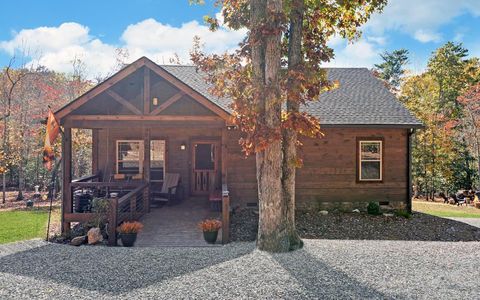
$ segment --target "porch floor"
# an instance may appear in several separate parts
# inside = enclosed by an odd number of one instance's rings
[[[197,225],[200,221],[206,218],[220,218],[222,213],[211,211],[207,197],[190,197],[179,204],[171,206],[165,206],[158,208],[152,208],[150,212],[141,218],[144,228],[138,235],[135,246],[140,247],[189,247],[196,246],[200,247],[221,245],[221,230],[219,233],[216,245],[207,244],[204,240],[203,233],[198,229]]]

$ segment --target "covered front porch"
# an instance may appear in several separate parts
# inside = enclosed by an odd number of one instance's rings
[[[143,57],[55,113],[63,129],[62,152],[63,192],[62,232],[67,234],[73,223],[90,221],[98,217],[92,210],[92,199],[97,198],[108,199],[107,227],[109,244],[114,246],[117,242],[116,227],[124,221],[145,220],[145,235],[159,243],[177,245],[183,244],[188,245],[188,235],[170,235],[168,239],[165,228],[154,228],[162,225],[148,220],[155,219],[146,214],[158,214],[158,218],[170,218],[174,225],[169,228],[190,229],[196,234],[200,231],[191,225],[199,221],[200,211],[208,213],[204,217],[221,217],[223,224],[221,240],[228,243],[228,234],[230,202],[227,181],[227,134],[233,128],[227,125],[230,115],[161,67]],[[72,178],[72,133],[74,129],[91,129],[92,143],[92,175],[81,178]],[[176,212],[184,217],[174,218]]]

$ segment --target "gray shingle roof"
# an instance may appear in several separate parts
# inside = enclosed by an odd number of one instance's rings
[[[311,103],[303,109],[318,118],[323,125],[381,125],[415,127],[419,127],[423,124],[410,113],[405,107],[385,86],[380,80],[376,79],[368,69],[364,68],[328,68],[328,80],[338,80],[340,84],[339,88],[322,94],[319,100]],[[209,86],[204,80],[201,72],[197,72],[194,66],[165,65],[161,67],[191,87],[227,112],[231,113],[230,104],[232,100],[215,97],[208,92]]]

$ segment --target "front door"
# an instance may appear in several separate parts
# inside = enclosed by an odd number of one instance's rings
[[[220,183],[219,181],[218,164],[218,159],[220,156],[218,152],[220,148],[218,142],[212,141],[197,141],[192,144],[192,170],[191,191],[193,195],[202,195],[209,194],[209,192],[219,187]]]

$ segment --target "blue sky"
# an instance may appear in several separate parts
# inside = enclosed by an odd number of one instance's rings
[[[112,71],[115,64],[115,49],[120,47],[128,50],[127,61],[132,61],[144,54],[159,63],[168,63],[170,58],[176,53],[184,63],[188,63],[188,52],[191,47],[193,36],[199,35],[205,43],[207,52],[222,52],[234,48],[246,32],[232,32],[225,28],[212,34],[203,23],[203,15],[219,12],[208,0],[205,6],[190,6],[187,0],[139,0],[131,1],[121,0],[113,1],[101,0],[64,1],[60,0],[40,1],[19,1],[2,3],[2,9],[0,13],[0,65],[5,65],[13,54],[21,49],[28,49],[28,59],[54,70],[67,72],[71,71],[71,61],[75,58],[79,58],[84,62],[88,76],[104,75]],[[350,44],[339,38],[333,39],[330,44],[335,48],[336,59],[326,65],[344,67],[348,66],[361,67],[371,67],[379,61],[379,53],[400,48],[407,48],[411,54],[411,62],[409,68],[414,72],[420,72],[425,66],[431,52],[449,40],[463,43],[470,51],[472,56],[480,56],[480,0],[390,0],[383,14],[375,15],[363,28],[364,35],[360,41]]]

